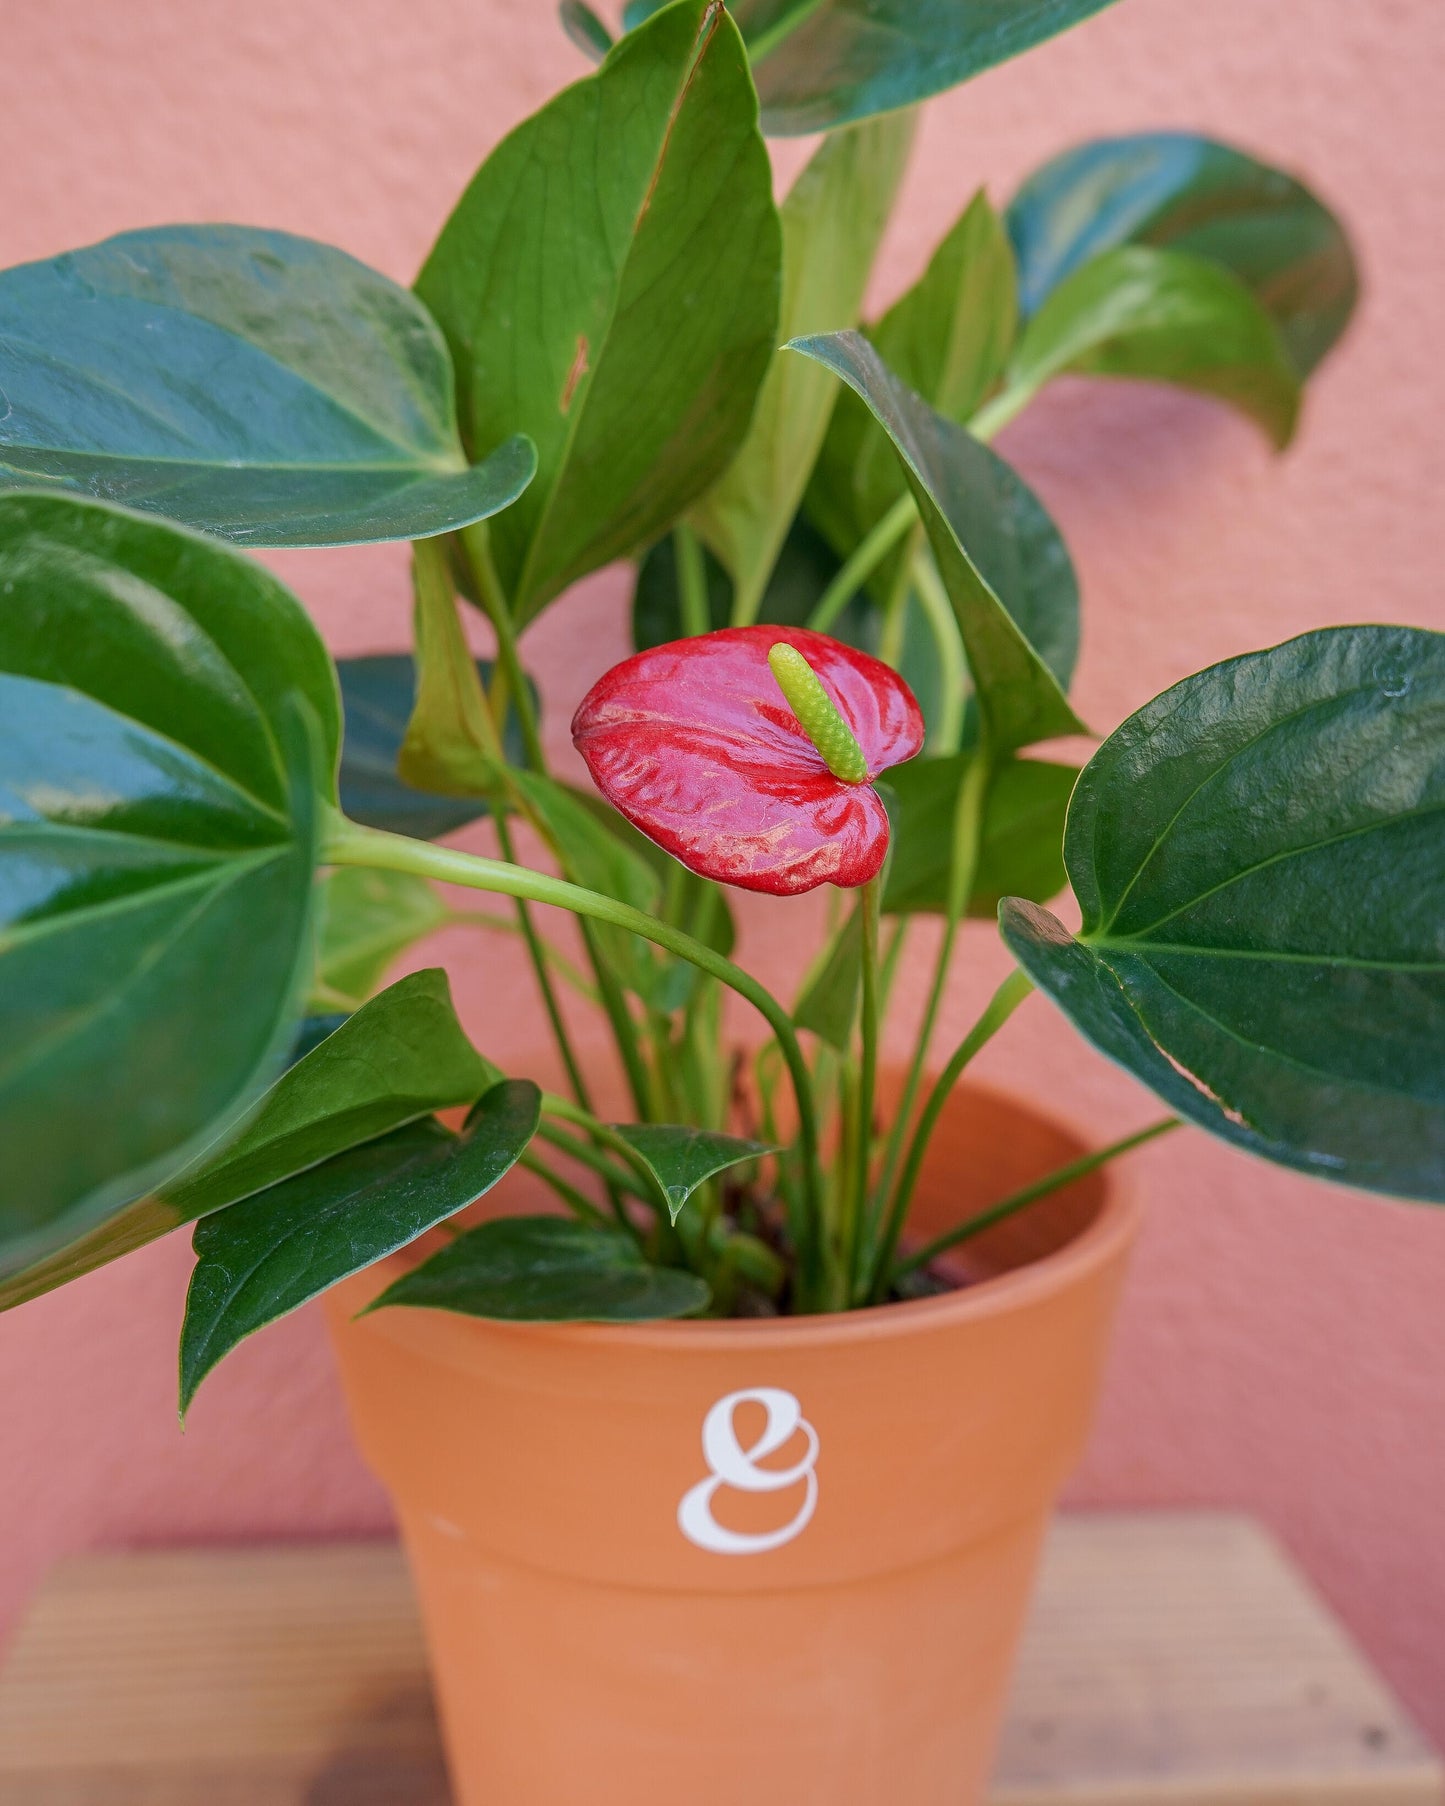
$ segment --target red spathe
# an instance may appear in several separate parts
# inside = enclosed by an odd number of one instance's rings
[[[711,633],[647,650],[613,668],[587,693],[572,722],[573,739],[599,789],[626,818],[691,870],[711,880],[777,895],[796,895],[828,882],[845,889],[862,886],[879,873],[890,838],[886,811],[870,783],[848,784],[833,776],[784,699],[768,664],[768,652],[779,642],[794,646],[809,662],[862,747],[870,778],[913,757],[923,745],[924,725],[917,701],[898,674],[875,658],[807,629],[760,625]]]

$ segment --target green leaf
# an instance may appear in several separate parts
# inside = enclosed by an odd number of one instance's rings
[[[145,509],[253,547],[327,545],[425,537],[481,520],[511,505],[529,484],[537,464],[531,443],[499,433],[484,447],[485,459],[470,469],[457,436],[451,359],[432,319],[408,292],[338,250],[287,234],[230,226],[176,226],[129,233],[89,248],[0,273],[0,389],[9,401],[0,425],[0,489],[51,481],[73,492]]]
[[[924,275],[867,334],[886,365],[935,411],[964,425],[1002,377],[1013,345],[1018,317],[1013,253],[999,218],[981,190],[939,247]],[[842,555],[850,554],[907,490],[905,480],[887,437],[863,400],[849,389],[840,394],[807,498],[808,513]],[[890,596],[906,547],[881,564],[870,586],[881,602]]]
[[[216,543],[122,511],[61,496],[0,496],[0,1140],[0,1277],[89,1231],[227,1133],[286,1059],[310,970],[310,917],[319,807],[330,797],[340,727],[334,672],[301,605],[266,571]]]
[[[1020,497],[1023,487],[991,452],[932,410],[893,376],[868,341],[858,334],[845,333],[797,341],[790,348],[827,365],[866,401],[891,439],[918,506],[959,626],[993,754],[1002,754],[1040,740],[1087,731],[1069,706],[1059,680],[1071,634],[1062,600],[1073,575],[1056,533],[1049,538],[1039,525],[1042,508],[1031,514]],[[997,555],[996,577],[1001,577],[1006,553],[1014,595],[1007,606],[988,574],[990,560]],[[1052,670],[1035,637],[1043,630],[1057,635]],[[1036,604],[1035,619],[1022,618]]]
[[[357,1010],[371,997],[394,960],[404,951],[451,921],[451,914],[435,887],[428,880],[408,874],[357,867],[339,867],[325,873],[318,882],[316,967],[312,993],[312,1007]]]
[[[612,48],[614,40],[611,33],[591,7],[578,0],[563,0],[559,10],[561,22],[566,33],[573,43],[594,61],[601,61]]]
[[[486,801],[419,790],[402,780],[397,768],[416,694],[416,668],[411,654],[386,654],[337,661],[345,718],[345,731],[339,779],[340,805],[347,817],[360,824],[421,839],[435,839],[453,832],[489,811]],[[509,759],[520,764],[525,756],[519,726],[513,713],[503,742]],[[479,682],[490,685],[492,670],[491,661],[476,660]]]
[[[429,1117],[362,1145],[202,1220],[194,1234],[197,1261],[189,1288],[180,1347],[180,1400],[184,1415],[204,1377],[247,1336],[293,1311],[345,1279],[406,1246],[483,1196],[509,1171],[533,1137],[540,1117],[540,1091],[528,1081],[503,1081],[481,1097],[458,1136]]]
[[[386,1290],[371,1308],[401,1305],[446,1310],[471,1316],[509,1321],[565,1322],[569,1321],[632,1322],[689,1317],[705,1310],[712,1296],[706,1282],[692,1273],[649,1265],[631,1237],[555,1217],[501,1218],[472,1229]]]
[[[1064,889],[1063,837],[1069,799],[1079,774],[1076,768],[1028,759],[1006,758],[994,769],[987,796],[978,866],[967,911],[971,916],[994,919],[1001,898],[1009,896],[1043,904]],[[882,791],[888,804],[893,833],[893,855],[883,902],[886,913],[945,912],[957,797],[971,754],[916,760],[889,773]]]
[[[941,92],[1019,54],[1104,9],[1112,0],[737,0],[732,10],[749,43],[767,132],[777,135],[804,135],[905,106]],[[633,0],[623,13],[629,29],[651,16],[666,0]]]
[[[795,183],[782,209],[783,281],[779,338],[844,329],[857,323],[876,253],[904,172],[914,136],[916,115],[903,113],[829,136]],[[692,524],[731,574],[738,589],[742,620],[752,620],[793,521],[824,438],[838,391],[827,372],[804,360],[775,356],[759,394],[748,437],[724,476],[691,512]]]
[[[1033,315],[1059,283],[1088,261],[1120,245],[1137,244],[1186,252],[1224,266],[1244,283],[1275,321],[1299,376],[1308,377],[1342,335],[1358,300],[1358,274],[1348,238],[1335,216],[1300,181],[1226,144],[1172,131],[1098,140],[1067,151],[1030,176],[1008,208],[1007,224],[1019,261],[1024,313]]]
[[[463,441],[475,449],[525,430],[539,447],[539,479],[490,531],[496,567],[520,623],[579,577],[647,545],[720,476],[742,443],[776,340],[781,250],[769,159],[756,124],[756,101],[741,40],[727,12],[709,0],[681,0],[614,48],[599,72],[565,91],[501,142],[471,184],[420,274],[417,290],[442,325],[458,365]]]
[[[833,1048],[846,1053],[851,1040],[859,999],[863,945],[863,919],[860,906],[854,908],[809,975],[794,1010],[794,1022],[798,1028],[811,1031]]]
[[[1222,267],[1186,253],[1134,246],[1111,251],[1081,267],[1054,291],[1026,327],[1016,352],[1010,386],[1021,396],[1032,395],[1052,378],[1065,373],[1144,379],[1187,388],[1227,402],[1255,421],[1279,449],[1293,436],[1300,402],[1299,379],[1273,321],[1238,278]]]
[[[136,1201],[77,1242],[0,1286],[0,1310],[8,1309],[135,1250],[183,1225],[441,1108],[471,1103],[495,1080],[495,1072],[475,1053],[455,1018],[445,973],[431,970],[407,977],[339,1023],[275,1082],[238,1137],[218,1155],[203,1160],[159,1192]]]
[[[613,1130],[637,1153],[659,1181],[667,1197],[672,1220],[675,1224],[693,1193],[709,1179],[726,1170],[774,1151],[769,1145],[685,1126],[649,1124],[613,1125]]]
[[[764,624],[805,625],[841,567],[841,560],[802,514],[796,517],[780,551],[757,615]],[[639,651],[684,637],[674,543],[670,536],[659,541],[640,563],[632,610],[633,641]],[[831,628],[832,636],[868,651],[876,651],[878,617],[866,599],[854,598]],[[703,551],[712,629],[726,628],[731,621],[733,589],[726,571],[710,551]]]
[[[1212,668],[1175,686],[1125,723],[1086,767],[1070,810],[1065,859],[1084,917],[1078,941],[1043,910],[1008,900],[1000,912],[1005,939],[1031,977],[1095,1044],[1186,1116],[1229,1141],[1288,1166],[1372,1190],[1445,1202],[1445,731],[1445,636],[1400,627],[1329,628]]]

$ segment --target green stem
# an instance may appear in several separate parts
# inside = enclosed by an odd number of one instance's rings
[[[943,999],[961,921],[972,893],[978,865],[991,762],[981,728],[980,739],[962,779],[956,801],[943,933],[924,1013],[889,1138],[876,1195],[880,1213],[894,1183]]]
[[[816,1115],[809,1071],[788,1012],[758,981],[728,959],[669,924],[601,894],[525,868],[359,826],[338,815],[332,818],[323,857],[325,863],[402,871],[476,889],[558,907],[584,918],[626,929],[721,981],[758,1009],[777,1038],[795,1091],[808,1215],[813,1226],[821,1222],[822,1180]],[[798,1250],[802,1283],[809,1296],[818,1282],[817,1249],[807,1244]]]
[[[869,1295],[874,1303],[883,1302],[898,1243],[908,1217],[917,1181],[937,1120],[955,1084],[968,1064],[1002,1027],[1032,989],[1031,981],[1019,970],[1006,979],[941,1074],[924,1106],[890,1207],[872,1269]]]
[[[968,423],[968,429],[974,438],[986,443],[1025,410],[1037,391],[1033,385],[1020,385],[1005,388],[975,414]]]
[[[671,1219],[670,1202],[665,1188],[655,1172],[618,1132],[597,1119],[589,1112],[574,1109],[563,1099],[548,1094],[543,1101],[543,1108],[548,1114],[573,1123],[616,1154],[632,1172],[643,1187],[645,1199],[668,1223]]]
[[[498,667],[505,679],[508,695],[517,711],[529,768],[540,773],[546,770],[535,707],[521,666],[511,611],[492,560],[487,526],[485,522],[462,529],[461,539],[481,601],[496,636]],[[496,726],[501,734],[505,721],[499,719]]]
[[[858,1283],[862,1230],[868,1205],[876,1089],[879,1015],[879,960],[878,955],[881,878],[876,877],[864,886],[860,898],[862,923],[860,1038],[860,1066],[854,1129],[854,1166],[852,1195],[845,1210],[842,1255],[842,1277],[845,1309],[853,1303]]]
[[[577,1059],[547,966],[545,947],[526,901],[518,897],[516,904],[519,928],[524,938],[550,1027],[562,1058],[569,1084],[579,1105],[591,1109],[590,1094]],[[509,826],[503,809],[499,806],[492,809],[493,821],[502,858],[510,864],[515,864],[515,854]]]
[[[544,938],[540,942],[543,955],[549,968],[586,1002],[600,1007],[600,997],[594,985],[579,968],[551,943]],[[477,910],[449,911],[445,925],[471,926],[485,931],[517,936],[522,932],[519,924],[503,915]]]
[[[561,1153],[585,1166],[608,1185],[613,1211],[620,1215],[619,1194],[631,1195],[650,1205],[654,1202],[653,1190],[639,1179],[630,1168],[620,1167],[600,1150],[599,1146],[563,1130],[544,1118],[537,1135]]]
[[[518,1164],[548,1185],[570,1211],[582,1220],[596,1227],[611,1227],[609,1218],[582,1193],[559,1175],[535,1154],[529,1150],[520,1155]]]
[[[518,713],[529,770],[546,776],[546,762],[532,697],[522,669],[512,614],[492,561],[485,522],[462,530],[462,540],[482,603],[496,635],[499,670]],[[599,997],[609,1021],[639,1117],[646,1119],[651,1116],[650,1087],[634,1024],[622,988],[588,926],[583,923],[583,937],[596,982]],[[564,1050],[570,1078],[575,1064],[568,1050]],[[503,845],[503,856],[511,861],[511,852]],[[566,858],[560,847],[557,856]]]
[[[915,561],[912,574],[915,591],[938,654],[941,702],[939,714],[930,736],[929,756],[951,756],[959,751],[962,741],[968,686],[967,665],[957,620],[932,558],[924,554]]]
[[[943,1254],[964,1241],[980,1234],[1048,1195],[1088,1175],[1105,1164],[1182,1125],[1179,1119],[1167,1118],[1096,1152],[1076,1160],[1010,1195],[993,1207],[941,1236],[896,1264],[889,1275],[890,1286],[913,1271],[926,1267]]]
[[[674,551],[682,631],[686,637],[700,636],[710,631],[712,626],[704,557],[697,535],[682,521],[673,530]]]
[[[823,594],[807,621],[808,628],[821,633],[830,632],[838,617],[857,592],[861,590],[882,563],[907,535],[918,518],[917,509],[911,493],[906,493],[874,527],[849,557]]]

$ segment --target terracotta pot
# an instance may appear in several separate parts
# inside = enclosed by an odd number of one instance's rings
[[[972,1286],[950,1295],[843,1317],[640,1327],[508,1326],[407,1309],[351,1320],[388,1272],[371,1272],[333,1295],[331,1322],[358,1438],[394,1499],[422,1605],[459,1806],[967,1806],[981,1799],[1047,1516],[1087,1432],[1136,1213],[1128,1198],[1096,1176],[971,1247]],[[961,1094],[936,1140],[916,1221],[930,1233],[1080,1152],[1079,1139],[1010,1100],[976,1089]]]

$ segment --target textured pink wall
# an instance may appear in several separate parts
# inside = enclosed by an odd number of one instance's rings
[[[1167,683],[1215,659],[1320,624],[1376,617],[1445,628],[1440,482],[1445,475],[1445,364],[1439,354],[1439,298],[1445,277],[1438,204],[1445,166],[1436,84],[1445,44],[1440,0],[1127,0],[1074,35],[933,105],[878,287],[882,297],[905,284],[980,180],[1001,200],[1036,161],[1079,136],[1168,124],[1209,129],[1309,172],[1359,234],[1369,295],[1352,337],[1315,386],[1298,451],[1276,464],[1248,429],[1208,405],[1145,390],[1078,388],[1052,396],[1008,435],[1006,447],[1056,510],[1082,566],[1088,619],[1078,695],[1085,716],[1105,730]],[[1154,1199],[1102,1422],[1076,1497],[1093,1502],[1224,1502],[1258,1510],[1296,1550],[1425,1723],[1445,1739],[1445,1218],[1336,1191],[1247,1161],[1191,1132],[1140,1156],[1135,1173]],[[582,66],[542,0],[136,0],[35,7],[7,0],[0,138],[0,263],[39,257],[137,224],[210,219],[270,224],[327,239],[407,280],[462,183],[495,139]],[[305,1313],[245,1349],[207,1386],[183,1440],[173,1418],[173,1344],[189,1260],[178,1240],[0,1321],[0,1627],[54,1555],[89,1545],[378,1529],[386,1506],[350,1451],[317,1317]],[[1148,1119],[1154,1106],[1035,1001],[982,1065],[991,1080],[1042,1092],[1101,1138]],[[390,549],[277,558],[343,653],[397,647],[408,630],[404,555]],[[544,619],[528,642],[557,737],[590,678],[623,649],[621,576],[605,573]],[[519,1068],[526,1062],[528,991],[509,961],[489,970],[475,941],[454,943],[470,1023]],[[806,902],[747,910],[747,958],[785,985],[817,915]],[[946,1036],[959,1034],[1004,964],[988,929],[971,929],[947,1008]]]

